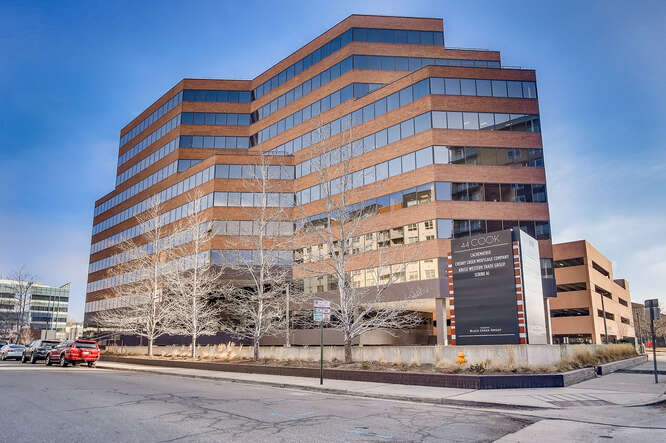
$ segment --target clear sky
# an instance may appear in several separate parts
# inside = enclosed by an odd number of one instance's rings
[[[629,279],[633,300],[659,297],[666,306],[666,1],[529,2],[519,1],[302,1],[162,1],[158,2],[88,1],[1,1],[0,6],[0,233],[0,274],[7,274],[22,264],[51,286],[72,282],[71,316],[82,320],[94,201],[113,189],[120,129],[184,77],[251,79],[352,13],[444,18],[446,46],[500,50],[504,64],[538,70],[537,74],[553,237],[554,242],[587,239],[614,262],[615,276]]]

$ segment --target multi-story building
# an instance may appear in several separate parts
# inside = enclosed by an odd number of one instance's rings
[[[553,341],[557,343],[594,343],[615,342],[622,339],[635,337],[633,314],[628,282],[623,279],[614,279],[611,261],[604,256],[587,241],[582,240],[572,242],[553,244],[553,250],[557,298],[550,301]]]
[[[271,204],[285,211],[274,232],[293,241],[291,249],[280,254],[282,263],[299,263],[319,260],[322,244],[308,235],[292,238],[297,228],[320,225],[325,218],[324,186],[335,194],[342,174],[350,174],[346,200],[353,209],[373,209],[362,233],[352,240],[357,247],[348,269],[357,287],[372,284],[368,269],[377,266],[375,258],[387,248],[404,248],[409,261],[394,292],[398,295],[410,288],[423,288],[423,296],[414,306],[430,321],[419,340],[431,340],[435,333],[433,318],[444,318],[448,285],[445,273],[451,238],[518,227],[538,239],[544,278],[552,284],[552,251],[535,71],[503,67],[498,51],[445,48],[442,19],[352,15],[252,80],[184,79],[121,130],[115,189],[95,203],[85,315],[123,304],[122,300],[110,298],[112,287],[130,281],[112,271],[122,260],[116,248],[122,240],[142,235],[134,216],[146,210],[157,194],[164,207],[164,221],[177,222],[185,213],[186,193],[194,188],[203,192],[202,206],[208,219],[217,221],[218,232],[209,255],[213,261],[232,248],[234,237],[251,235],[257,189],[247,183],[260,161],[270,164]],[[327,275],[313,276],[295,266],[293,275],[309,293],[324,293],[336,289]],[[351,157],[348,169],[338,165]]]
[[[69,303],[70,283],[57,287],[52,287],[37,282],[31,283],[25,302],[25,308],[24,319],[20,319],[21,298],[16,295],[22,293],[18,286],[26,284],[10,280],[0,280],[0,329],[15,330],[18,321],[23,325],[34,329],[47,330],[56,330],[65,328]]]

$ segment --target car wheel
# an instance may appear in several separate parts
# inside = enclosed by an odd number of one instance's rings
[[[35,364],[36,362],[37,361],[35,356],[34,353],[31,355],[30,362],[31,364]]]
[[[68,363],[66,359],[64,354],[61,354],[59,362],[61,368],[62,367],[67,367],[68,365]]]
[[[47,355],[45,360],[45,364],[48,366],[51,366],[52,363],[51,362],[49,355]]]

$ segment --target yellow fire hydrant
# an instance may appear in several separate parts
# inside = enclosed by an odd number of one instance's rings
[[[460,351],[458,354],[456,361],[457,364],[462,366],[463,365],[467,363],[467,360],[465,359],[465,355],[463,351]]]

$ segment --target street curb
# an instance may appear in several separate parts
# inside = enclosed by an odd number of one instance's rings
[[[194,374],[184,374],[172,373],[153,369],[135,368],[125,368],[106,366],[102,363],[98,361],[97,368],[104,369],[148,373],[175,376],[188,378],[230,382],[244,384],[268,386],[278,388],[295,389],[305,391],[367,398],[406,401],[447,406],[455,406],[519,410],[535,410],[558,409],[550,407],[517,405],[473,401],[442,398],[436,398],[382,394],[366,393],[341,389],[309,386],[285,383],[250,380],[240,380],[232,378],[218,377]]]
[[[648,358],[646,354],[626,359],[616,361],[596,366],[596,371],[597,375],[602,376],[607,375],[614,372],[621,372],[635,366],[639,365],[648,361]]]
[[[565,387],[596,377],[595,367],[590,367],[557,373],[533,374],[441,374],[414,372],[397,372],[354,370],[331,368],[324,369],[324,377],[330,379],[434,387],[440,387],[470,389],[509,389]],[[103,361],[153,367],[209,370],[230,373],[257,374],[277,376],[290,376],[314,378],[320,378],[319,369],[296,367],[281,367],[258,365],[232,364],[215,362],[187,361],[179,361],[160,359],[146,359],[130,357],[110,356],[105,356]]]

